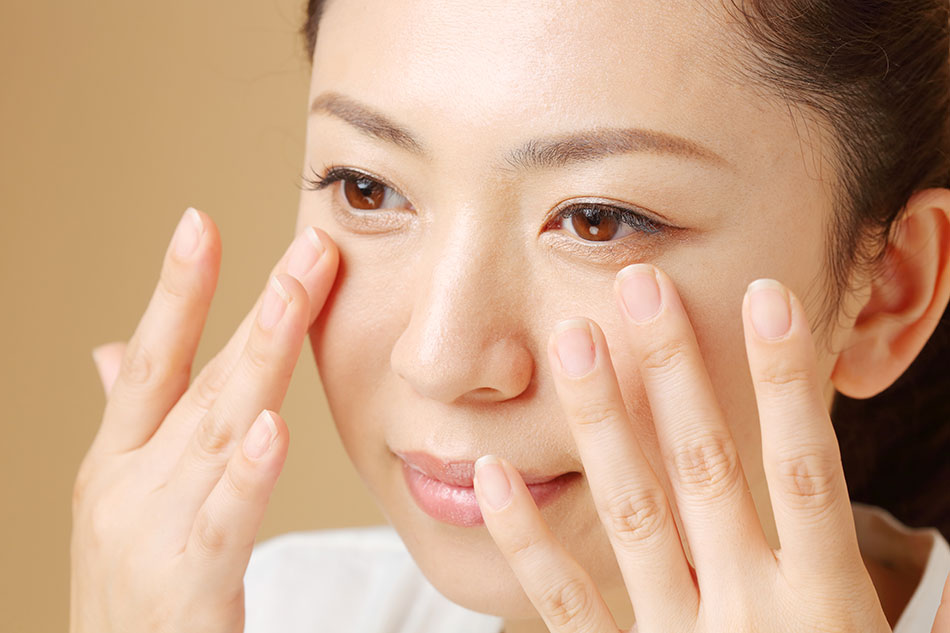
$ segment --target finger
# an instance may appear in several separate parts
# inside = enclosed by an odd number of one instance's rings
[[[948,574],[944,587],[940,604],[938,607],[931,633],[950,633],[950,574]]]
[[[699,600],[666,494],[643,453],[627,414],[603,333],[597,325],[585,319],[571,319],[558,324],[550,338],[548,352],[556,389],[581,457],[594,501],[611,542],[638,620],[646,630],[671,630],[670,615],[695,609]]]
[[[194,565],[201,567],[200,577],[203,583],[217,591],[241,584],[245,570],[271,494],[285,461],[288,444],[288,428],[277,414],[264,410],[257,418],[244,438],[241,450],[234,451],[223,474],[197,513],[186,547],[186,554]]]
[[[692,327],[674,284],[665,273],[647,264],[636,264],[622,269],[617,275],[615,288],[648,399],[664,464],[672,485],[676,505],[694,562],[701,593],[731,591],[740,587],[739,576],[747,573],[749,567],[741,563],[770,554],[738,456],[738,452],[715,395]]]
[[[178,455],[183,451],[199,422],[213,406],[228,382],[235,366],[245,349],[257,315],[260,310],[262,293],[227,343],[201,371],[169,415],[169,419],[158,431],[155,438],[158,452],[163,455]],[[332,287],[338,267],[339,253],[334,241],[322,230],[306,227],[294,240],[273,269],[271,277],[286,273],[292,276],[302,284],[308,296],[310,310],[307,323],[312,323],[321,310]]]
[[[491,456],[485,456],[476,461],[474,487],[486,526],[534,606],[552,633],[597,632],[616,632],[618,628],[593,581],[585,571],[557,540],[545,523],[520,475],[508,463]]]
[[[773,280],[757,280],[750,285],[743,300],[742,310],[746,348],[755,392],[762,435],[763,463],[782,549],[781,558],[784,567],[810,574],[849,568],[863,569],[856,539],[851,506],[847,491],[836,438],[816,372],[816,360],[813,339],[800,301],[781,284]]]
[[[220,253],[220,240],[215,226],[208,216],[189,207],[181,219],[165,255],[159,281],[147,308],[126,349],[120,370],[111,390],[98,440],[110,450],[117,451],[134,449],[146,442],[187,387],[194,355],[206,318],[218,276]]]
[[[114,342],[99,346],[92,350],[92,356],[106,396],[108,398],[116,378],[119,372],[126,347],[126,342]]]
[[[304,288],[290,275],[282,274],[271,279],[247,343],[224,390],[196,428],[177,464],[170,486],[179,494],[183,504],[182,517],[193,517],[221,475],[235,445],[243,437],[259,411],[264,409],[279,410],[287,390],[309,323],[309,302]]]

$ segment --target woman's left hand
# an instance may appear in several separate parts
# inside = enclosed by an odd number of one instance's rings
[[[648,399],[665,468],[675,499],[669,499],[643,453],[627,414],[602,331],[591,320],[579,319],[560,323],[547,346],[557,390],[585,468],[592,496],[615,553],[636,616],[638,633],[830,632],[877,633],[891,630],[860,554],[837,443],[817,373],[813,340],[800,301],[779,283],[766,279],[751,283],[741,306],[745,341],[761,427],[763,463],[782,549],[771,548],[761,527],[730,430],[716,398],[687,315],[670,278],[650,265],[636,264],[619,272],[615,287]],[[476,465],[475,487],[486,525],[551,632],[616,632],[618,627],[593,581],[550,532],[516,470],[502,460],[486,456]],[[674,500],[695,567],[687,561],[672,511]]]

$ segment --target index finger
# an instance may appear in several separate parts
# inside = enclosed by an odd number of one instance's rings
[[[666,494],[643,452],[624,405],[624,401],[603,332],[594,322],[587,319],[571,319],[558,324],[548,341],[548,355],[556,389],[582,460],[592,496],[613,548],[638,621],[647,630],[670,630],[673,614],[696,612],[699,600]]]

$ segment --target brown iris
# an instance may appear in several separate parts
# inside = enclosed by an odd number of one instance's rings
[[[585,209],[571,215],[570,221],[574,230],[579,237],[585,240],[596,241],[609,241],[616,235],[621,223],[617,218],[596,209]]]
[[[385,186],[369,178],[357,178],[353,179],[347,178],[343,180],[343,189],[345,197],[349,205],[356,209],[371,210],[379,209],[385,198],[386,190]]]

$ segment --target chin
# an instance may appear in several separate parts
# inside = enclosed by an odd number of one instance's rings
[[[448,599],[468,609],[512,620],[531,619],[540,617],[484,524],[464,527],[449,524],[429,516],[418,506],[405,488],[390,487],[378,500],[386,500],[381,505],[384,513],[403,541],[419,568],[433,586]],[[583,494],[586,487],[570,494],[554,507],[542,509],[542,514],[557,537],[591,575],[597,585],[606,590],[623,582],[605,532],[587,495]]]
[[[420,569],[434,587],[448,599],[470,610],[511,619],[538,618],[537,613],[508,564],[498,549],[484,525],[473,527],[455,527],[438,522],[414,508],[404,508],[403,516],[389,516],[390,520]]]

